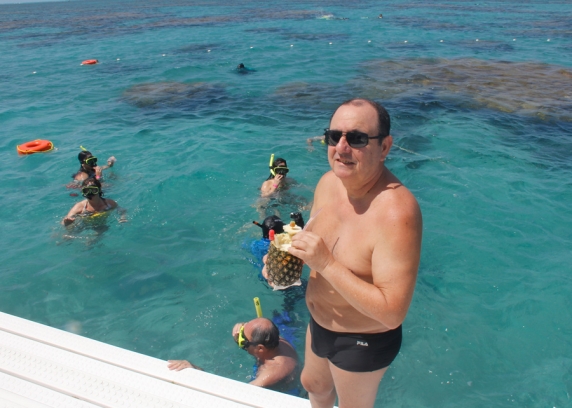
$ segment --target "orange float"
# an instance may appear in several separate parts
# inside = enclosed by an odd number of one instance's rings
[[[90,60],[85,60],[80,64],[83,65],[91,65],[99,63],[97,59],[88,59]]]
[[[24,155],[36,153],[41,152],[47,152],[53,150],[54,146],[52,142],[48,140],[37,139],[37,140],[27,142],[17,146],[17,150],[19,154],[24,154]]]

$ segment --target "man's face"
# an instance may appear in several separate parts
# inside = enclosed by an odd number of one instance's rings
[[[352,179],[365,182],[379,175],[383,166],[382,164],[389,150],[385,141],[380,146],[378,138],[369,141],[368,145],[362,148],[353,148],[349,146],[344,134],[336,146],[328,146],[328,160],[335,175],[341,179]],[[376,110],[369,104],[365,103],[361,106],[347,105],[340,106],[333,116],[330,125],[330,129],[345,132],[356,130],[372,136],[378,136],[378,119]]]

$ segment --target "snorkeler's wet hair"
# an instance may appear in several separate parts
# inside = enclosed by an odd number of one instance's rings
[[[99,189],[99,196],[102,197],[103,197],[103,193],[102,188],[100,181],[93,177],[89,177],[82,182],[82,187],[91,186],[97,186]]]
[[[346,105],[351,105],[359,107],[368,104],[376,110],[378,119],[378,135],[383,136],[388,136],[390,133],[390,117],[388,113],[384,107],[378,103],[374,101],[362,98],[354,98],[344,102],[335,110],[330,119],[330,124],[333,117],[339,108],[340,107]],[[377,142],[381,145],[383,138],[379,138]]]
[[[277,326],[271,320],[267,319],[271,324],[271,326],[263,325],[257,325],[252,331],[250,342],[264,345],[268,349],[275,349],[279,344],[279,330]]]
[[[86,150],[82,150],[78,155],[78,159],[81,164],[83,164],[86,159],[93,156],[92,153]]]

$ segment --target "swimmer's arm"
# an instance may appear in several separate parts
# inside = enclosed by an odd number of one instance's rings
[[[261,187],[261,196],[264,197],[268,196],[275,192],[281,184],[285,176],[277,174],[274,178],[269,180],[265,181]]]
[[[180,371],[187,368],[198,369],[196,370],[204,371],[201,367],[194,365],[188,361],[186,360],[168,360],[168,368],[169,370]]]
[[[82,183],[81,180],[78,180],[74,178],[71,182],[66,185],[66,188],[71,189],[75,189],[80,188]]]
[[[120,224],[128,221],[126,214],[127,214],[127,210],[124,208],[119,206],[115,201],[110,199],[106,199],[106,201],[110,204],[112,209],[116,209],[116,210],[120,217],[119,220]]]
[[[264,366],[266,365],[261,365],[258,369],[256,378],[248,384],[256,386],[263,387],[269,387],[277,383],[286,377],[290,374],[293,368],[286,365],[275,366],[270,369]]]
[[[322,135],[318,136],[316,136],[309,138],[306,140],[308,144],[312,144],[313,141],[317,141],[324,140],[325,137]]]
[[[115,157],[111,155],[111,157],[107,159],[107,165],[101,166],[96,166],[95,169],[95,175],[96,179],[100,179],[101,178],[103,174],[102,175],[103,170],[109,169],[109,168],[113,167],[113,166],[116,161]]]
[[[83,201],[74,205],[68,213],[62,220],[62,225],[67,226],[71,224],[75,221],[75,216],[81,212],[83,207],[84,202]]]
[[[88,176],[86,173],[82,172],[78,172],[74,177],[74,181],[81,182],[89,177]]]
[[[101,171],[105,170],[114,166],[116,159],[114,156],[112,156],[107,159],[107,165],[101,166],[96,167],[96,176],[97,174],[97,168],[101,169],[100,170],[100,177],[101,175]]]

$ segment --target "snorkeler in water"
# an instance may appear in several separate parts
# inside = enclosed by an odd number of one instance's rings
[[[242,63],[240,63],[236,68],[236,72],[240,74],[246,74],[252,72],[256,72],[256,70],[248,68]]]
[[[266,181],[262,184],[261,189],[261,197],[267,197],[280,190],[286,189],[288,185],[293,183],[295,181],[285,176],[290,172],[285,159],[279,158],[274,159],[274,154],[272,154],[270,160],[269,166],[270,170],[270,174]]]
[[[308,151],[310,151],[310,152],[314,150],[313,143],[314,141],[318,141],[323,145],[325,145],[325,136],[323,135],[318,135],[320,136],[316,136],[308,138],[306,140],[308,147]]]
[[[101,183],[95,178],[91,177],[83,181],[81,190],[83,195],[86,199],[74,205],[62,221],[63,225],[67,226],[73,223],[77,217],[83,217],[92,216],[118,208],[120,215],[119,222],[125,222],[127,221],[124,209],[119,209],[117,204],[113,199],[103,198],[103,192],[101,188]]]
[[[72,177],[75,182],[80,182],[88,178],[93,177],[97,179],[101,179],[103,170],[110,168],[115,164],[116,160],[114,156],[109,157],[107,160],[107,165],[103,166],[97,166],[97,157],[93,156],[93,154],[82,147],[82,151],[78,155],[78,159],[80,163],[80,167],[76,173]]]

